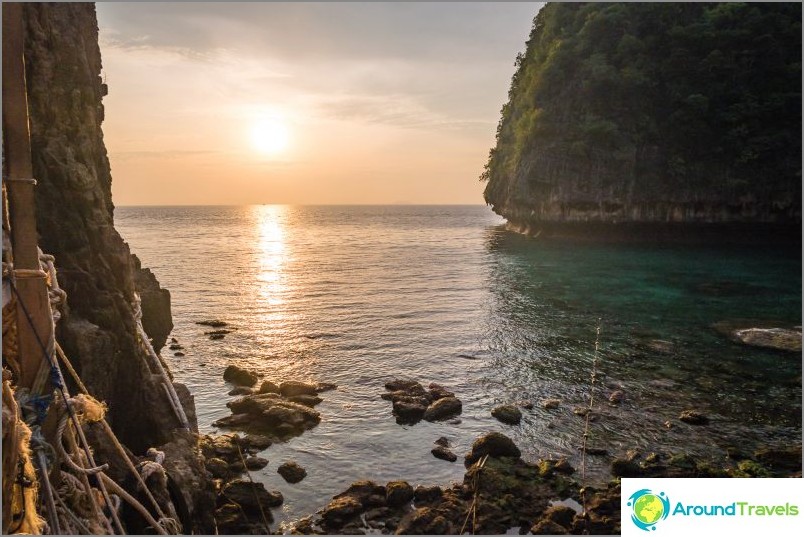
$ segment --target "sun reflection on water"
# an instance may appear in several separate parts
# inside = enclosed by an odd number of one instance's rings
[[[257,232],[258,269],[256,277],[260,302],[264,305],[273,307],[282,305],[285,301],[285,295],[287,291],[285,269],[288,253],[285,241],[285,229],[288,207],[279,205],[260,205],[253,207]]]

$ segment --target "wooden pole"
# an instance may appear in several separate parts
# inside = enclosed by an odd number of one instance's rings
[[[2,41],[3,61],[2,68],[3,140],[6,169],[5,177],[8,199],[15,270],[20,270],[15,282],[18,293],[17,318],[21,378],[15,379],[18,386],[32,388],[42,366],[48,367],[43,354],[42,346],[49,347],[52,330],[52,320],[45,279],[33,271],[39,271],[38,238],[35,215],[34,181],[32,168],[24,59],[24,44],[22,3],[2,3]],[[48,393],[51,387],[49,379],[42,388],[43,393]],[[27,316],[23,308],[23,303],[27,311]]]

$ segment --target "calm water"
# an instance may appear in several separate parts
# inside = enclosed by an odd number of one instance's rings
[[[463,478],[463,464],[436,460],[429,452],[436,437],[447,436],[461,455],[480,433],[497,429],[513,437],[528,457],[569,456],[576,465],[583,422],[571,409],[587,402],[596,321],[601,318],[600,402],[615,388],[626,393],[622,407],[601,406],[601,418],[593,424],[590,443],[617,455],[628,449],[686,451],[724,458],[726,447],[801,442],[801,356],[747,348],[730,342],[710,327],[718,320],[753,319],[801,325],[801,252],[751,249],[562,244],[530,239],[503,230],[503,221],[483,206],[431,206],[323,207],[118,207],[115,222],[132,249],[172,293],[174,335],[185,347],[185,358],[163,351],[175,374],[195,395],[201,429],[210,433],[212,421],[229,414],[222,370],[232,362],[254,369],[275,381],[295,379],[337,383],[340,389],[323,394],[321,425],[299,437],[264,451],[271,464],[254,476],[285,495],[286,503],[275,514],[279,522],[312,513],[356,479],[367,478],[381,482],[401,478],[416,484],[445,484]],[[389,403],[379,398],[385,381],[400,377],[441,383],[453,389],[465,405],[461,424],[396,425]],[[494,405],[524,399],[538,403],[515,428],[501,424],[489,416]],[[221,341],[210,341],[195,322],[211,318],[223,319],[238,329]],[[308,477],[296,486],[285,483],[276,473],[277,466],[292,458],[307,469]],[[695,407],[709,414],[712,424],[694,428],[676,421],[680,410]],[[596,479],[605,479],[609,457],[593,457],[592,466]],[[547,411],[537,405],[542,398],[561,398],[560,409]],[[648,346],[655,338],[673,343],[666,353]]]

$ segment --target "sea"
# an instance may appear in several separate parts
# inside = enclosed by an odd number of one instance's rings
[[[281,525],[313,513],[357,479],[370,479],[380,483],[402,478],[414,485],[446,485],[463,479],[462,456],[478,436],[493,430],[511,436],[528,460],[565,457],[578,469],[585,419],[575,412],[594,398],[595,420],[589,424],[589,445],[607,453],[588,457],[585,477],[594,484],[608,480],[611,459],[635,453],[686,453],[724,462],[765,446],[786,446],[801,443],[801,355],[751,347],[733,342],[716,327],[743,324],[791,327],[801,325],[802,269],[800,246],[658,245],[565,241],[530,238],[506,230],[505,221],[485,206],[250,206],[117,207],[114,223],[133,251],[171,293],[174,331],[184,356],[161,350],[176,378],[194,393],[201,433],[224,433],[211,424],[227,414],[230,386],[222,380],[223,370],[232,363],[251,369],[274,381],[297,380],[335,383],[339,388],[322,394],[319,426],[261,453],[270,463],[251,477],[284,494],[285,503],[273,513]],[[443,384],[461,399],[464,410],[457,421],[398,425],[389,402],[380,398],[386,381],[400,378]],[[532,401],[519,425],[505,425],[490,415],[496,405]],[[308,474],[299,484],[287,484],[276,472],[279,465],[294,459]],[[434,440],[446,436],[460,460],[454,464],[431,456]],[[199,320],[225,320],[234,331],[220,340],[210,340]],[[696,427],[679,421],[679,413],[690,408],[706,414],[710,424]],[[622,392],[622,402],[614,405],[607,400],[615,390]],[[545,399],[560,399],[557,409],[542,408]]]

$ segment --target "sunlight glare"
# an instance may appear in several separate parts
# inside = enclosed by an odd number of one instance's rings
[[[283,151],[288,147],[289,141],[289,133],[286,125],[279,120],[274,118],[260,119],[252,128],[251,137],[253,146],[259,153],[270,155],[274,155]]]

